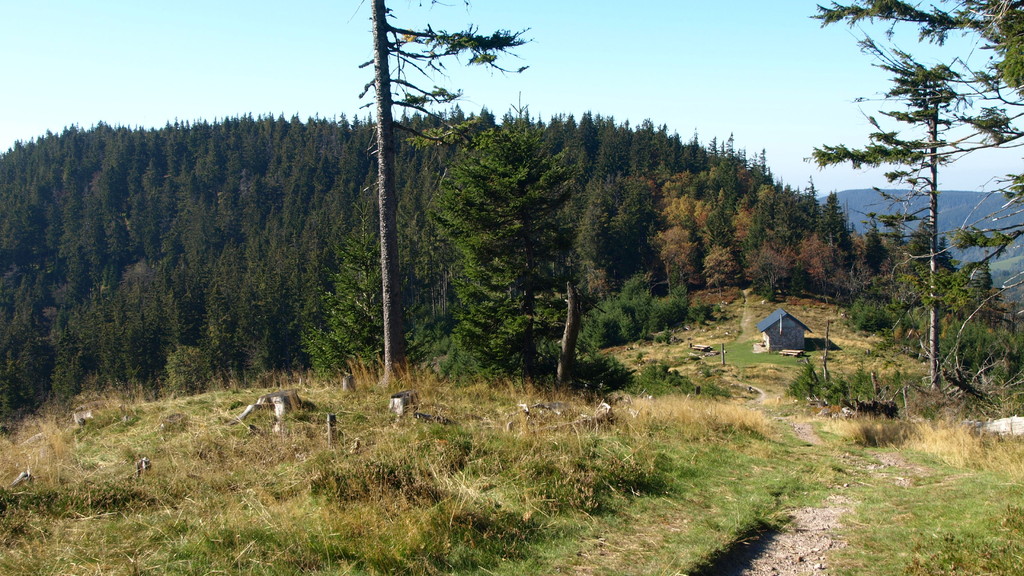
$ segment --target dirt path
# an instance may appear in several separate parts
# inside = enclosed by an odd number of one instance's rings
[[[787,531],[767,533],[752,541],[741,543],[719,560],[711,569],[703,573],[725,576],[795,576],[825,574],[829,567],[827,555],[829,551],[844,547],[846,543],[834,536],[834,531],[841,527],[840,518],[850,510],[851,502],[843,496],[833,495],[826,500],[825,506],[800,508],[791,512],[792,523]]]
[[[833,492],[820,507],[804,507],[790,511],[791,523],[787,530],[765,533],[754,539],[739,543],[725,554],[711,567],[703,571],[704,575],[741,576],[794,576],[827,574],[828,566],[827,553],[832,550],[845,547],[846,543],[834,535],[841,526],[841,517],[850,511],[853,504],[848,498]],[[796,437],[810,446],[818,446],[824,444],[810,422],[797,421],[792,418],[779,418],[790,425]],[[750,390],[759,395],[751,401],[759,410],[763,408],[770,396],[763,390],[750,385]],[[744,326],[747,320],[745,307]]]
[[[734,545],[710,565],[695,573],[701,576],[825,576],[831,573],[829,554],[848,545],[838,534],[843,527],[844,516],[852,512],[858,503],[845,494],[842,485],[836,485],[819,505],[788,510],[790,521],[783,530],[766,532]],[[592,549],[580,553],[581,558],[587,559],[575,568],[575,575],[582,576],[600,573],[601,558],[629,550],[635,552],[636,540],[656,541],[660,531],[670,532],[682,529],[669,519],[653,533],[635,533],[624,542],[608,542],[603,537],[596,540]],[[926,474],[926,470],[913,466],[897,453],[881,453],[876,460],[864,462],[858,456],[851,463],[877,477],[902,488],[912,486],[916,477]],[[795,437],[805,444],[809,454],[830,449],[817,433],[813,421],[789,417],[773,416],[789,425]],[[757,317],[750,300],[751,293],[744,290],[737,341],[742,341],[756,332]],[[768,412],[779,395],[748,384],[749,407]]]
[[[819,445],[823,443],[820,437],[816,433],[812,425],[806,422],[789,421],[797,438],[808,444],[815,445]]]
[[[789,576],[826,575],[829,568],[828,553],[833,550],[845,547],[846,543],[835,534],[842,526],[841,519],[856,504],[836,490],[820,506],[799,508],[790,511],[791,522],[785,530],[766,532],[753,539],[738,543],[711,566],[700,573],[704,576]],[[810,423],[782,418],[790,424],[797,438],[811,446],[818,446],[824,444]]]
[[[742,292],[743,296],[743,309],[741,317],[740,328],[739,333],[737,337],[737,341],[741,340],[749,335],[754,333],[756,328],[756,318],[749,304],[749,300],[752,290],[748,288]]]
[[[710,567],[702,571],[701,575],[744,576],[786,576],[827,575],[829,569],[828,552],[845,547],[846,543],[835,534],[843,527],[841,518],[855,507],[857,503],[840,493],[838,485],[820,506],[800,508],[790,511],[791,523],[786,530],[769,532],[748,541],[738,543]],[[879,453],[876,462],[865,463],[859,466],[875,477],[886,480],[902,488],[913,487],[915,479],[928,473],[926,469],[912,464],[898,453]],[[813,448],[825,444],[817,434],[811,422],[797,421],[792,418],[778,418],[789,423],[796,437]],[[769,397],[761,388],[749,387],[759,396],[750,402],[762,409]]]
[[[758,394],[757,398],[752,401],[758,405],[763,405],[767,402],[768,397],[767,393],[763,390],[757,387],[752,386],[748,386],[748,390]]]
[[[699,573],[705,576],[781,576],[826,575],[830,573],[829,552],[846,547],[846,542],[839,538],[838,532],[843,526],[843,517],[854,509],[857,503],[842,493],[842,487],[836,486],[820,506],[798,508],[789,511],[791,521],[784,530],[768,532],[746,541],[737,543],[713,564]],[[927,474],[927,470],[911,464],[898,453],[880,453],[874,462],[856,464],[875,477],[905,488],[913,485],[916,478]],[[807,450],[817,451],[824,448],[824,441],[817,434],[812,422],[798,420],[792,417],[777,417],[789,425],[798,439],[808,445]],[[745,290],[738,340],[755,332],[757,319],[750,304],[751,293]],[[747,390],[758,395],[749,401],[753,408],[764,410],[776,396],[750,385]]]
[[[797,438],[808,444],[814,445],[818,445],[822,444],[822,440],[816,433],[812,425],[807,422],[798,422],[790,418],[778,418],[780,419],[789,422]],[[752,386],[748,386],[748,390],[757,394],[757,398],[750,401],[758,406],[764,406],[769,398],[769,395],[763,390],[757,387]]]
[[[857,508],[858,503],[847,495],[842,484],[835,485],[820,505],[788,510],[790,521],[783,530],[765,532],[735,544],[709,565],[692,574],[696,576],[826,576],[832,572],[829,554],[848,545],[839,535],[845,517]],[[582,560],[571,572],[577,576],[589,576],[602,573],[601,567],[609,558],[617,558],[612,562],[619,562],[622,555],[643,554],[644,546],[658,541],[662,534],[683,530],[687,520],[673,518],[672,514],[666,514],[664,521],[651,529],[639,530],[623,538],[596,537],[592,546],[578,554]],[[841,456],[850,466],[866,471],[873,477],[901,488],[912,488],[920,477],[930,474],[928,470],[910,462],[897,452],[881,452],[868,459],[848,454]],[[812,422],[796,421],[791,418],[778,418],[791,426],[796,437],[808,445],[803,449],[812,452],[832,449],[816,433]],[[760,409],[770,396],[760,389],[752,388],[759,396],[749,401]]]

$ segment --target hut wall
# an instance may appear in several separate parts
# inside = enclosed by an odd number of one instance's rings
[[[772,351],[788,349],[803,350],[805,346],[805,336],[803,327],[789,317],[784,317],[781,322],[781,331],[780,328],[780,323],[776,323],[764,331],[763,335],[766,347]]]

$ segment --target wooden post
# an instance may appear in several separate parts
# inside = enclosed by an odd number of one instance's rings
[[[726,355],[724,342],[721,345],[721,365],[724,367],[726,365],[725,356]]]
[[[352,374],[345,374],[342,379],[342,391],[354,391],[355,387],[354,378]]]
[[[336,422],[336,414],[330,413],[327,416],[327,445],[329,449],[333,447],[334,430]]]

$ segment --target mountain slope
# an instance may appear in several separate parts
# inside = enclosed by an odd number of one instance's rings
[[[1019,227],[1024,226],[1024,211],[1007,209],[1007,200],[1003,195],[964,191],[942,191],[939,197],[939,218],[938,227],[941,233],[947,236],[958,229],[969,226],[988,228]],[[850,224],[857,231],[864,234],[870,227],[871,214],[917,214],[923,217],[923,211],[927,209],[927,198],[918,196],[905,203],[897,203],[887,199],[875,189],[852,189],[837,192],[838,200],[847,212]],[[998,284],[1023,271],[1024,248],[1018,243],[992,262],[993,281]],[[953,248],[954,258],[963,261],[975,261],[985,257],[986,251],[979,249],[968,249],[964,250]],[[896,199],[906,194],[907,190],[882,190]],[[910,223],[911,230],[917,224]]]

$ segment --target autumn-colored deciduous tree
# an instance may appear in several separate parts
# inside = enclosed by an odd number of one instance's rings
[[[771,242],[765,242],[748,258],[747,267],[747,276],[756,286],[761,288],[766,296],[773,297],[779,291],[783,282],[790,277],[796,257],[795,251],[789,247],[780,247]]]
[[[694,286],[701,284],[701,254],[698,242],[693,238],[693,233],[681,226],[677,225],[668,228],[658,234],[656,241],[659,251],[659,258],[665,270],[665,274],[670,289],[674,286],[685,287],[689,285]]]
[[[708,250],[704,260],[704,276],[708,284],[721,292],[722,286],[737,285],[741,271],[739,264],[731,250],[723,246],[714,246]]]

